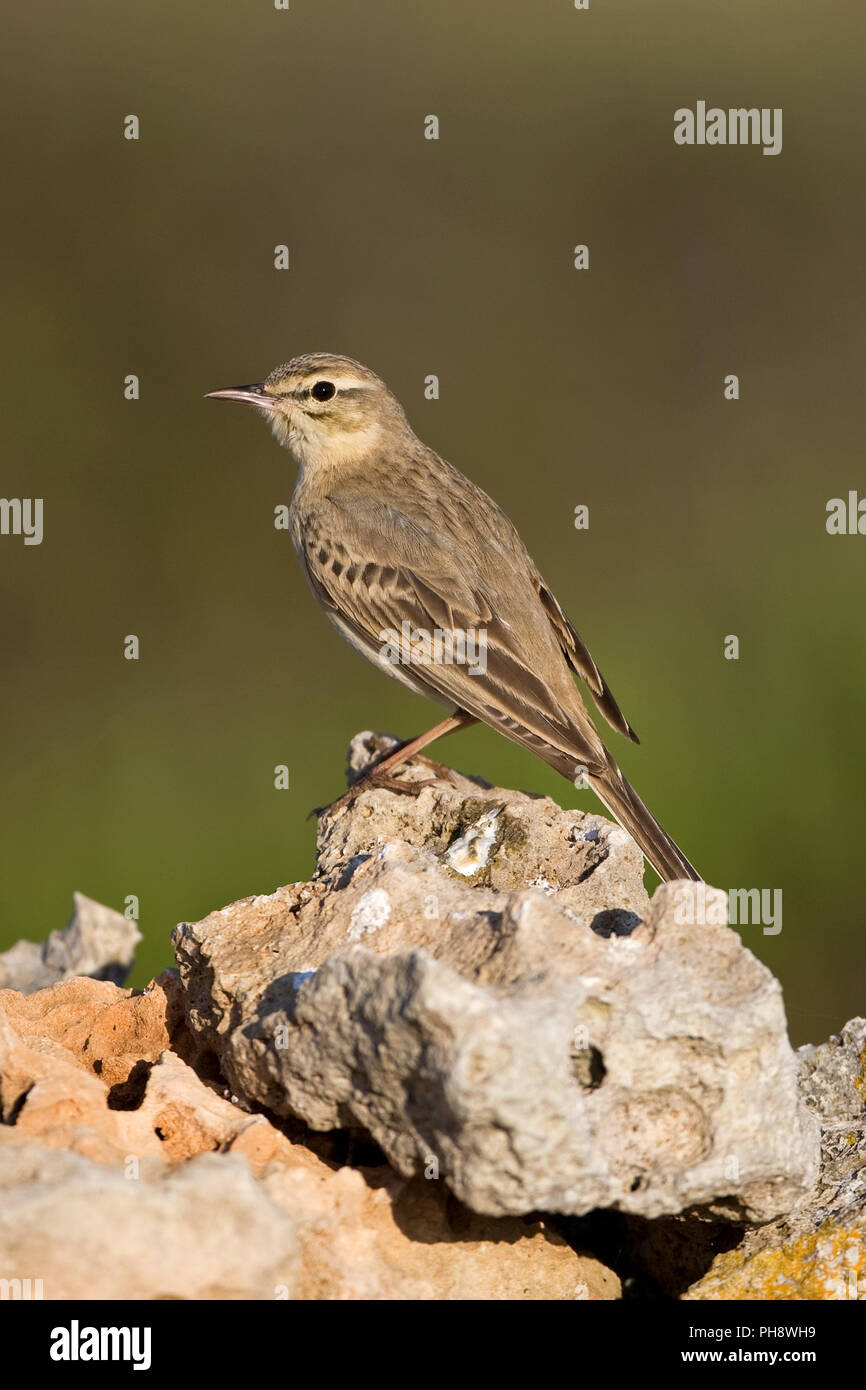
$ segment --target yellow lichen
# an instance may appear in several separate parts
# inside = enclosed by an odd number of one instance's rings
[[[748,1257],[736,1250],[717,1256],[706,1276],[688,1291],[686,1298],[713,1300],[805,1300],[816,1301],[866,1298],[866,1240],[862,1231],[826,1222],[816,1231],[802,1235],[779,1247],[762,1250]]]

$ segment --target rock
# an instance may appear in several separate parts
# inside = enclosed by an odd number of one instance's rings
[[[606,935],[612,913],[622,913],[622,930],[631,929],[649,906],[643,882],[643,858],[629,835],[600,815],[561,810],[550,798],[494,788],[419,757],[402,776],[409,783],[431,777],[431,769],[443,771],[449,779],[424,789],[417,797],[376,789],[364,792],[349,814],[320,816],[316,876],[337,878],[360,857],[368,857],[372,848],[395,842],[431,852],[438,872],[443,866],[452,883],[470,882],[473,887],[504,891],[535,887],[591,925],[598,914],[604,914]],[[366,765],[396,741],[366,732],[355,737],[349,751],[349,780],[359,777]]]
[[[102,1162],[122,1161],[128,1155],[150,1154],[161,1159],[185,1158],[228,1142],[256,1120],[216,1096],[170,1046],[192,1056],[196,1052],[185,1032],[176,972],[167,972],[143,992],[123,991],[113,984],[79,977],[27,996],[13,991],[0,991],[0,1119],[18,1133],[55,1148],[69,1148]]]
[[[467,1213],[436,1183],[403,1183],[394,1176],[369,1182],[361,1171],[345,1168],[335,1172],[302,1148],[292,1162],[270,1164],[257,1179],[244,1154],[203,1154],[167,1168],[156,1159],[144,1159],[136,1170],[107,1167],[73,1152],[52,1150],[0,1134],[0,1278],[41,1279],[45,1299],[575,1299],[618,1298],[619,1280],[590,1256],[581,1257],[539,1221],[492,1220]]]
[[[154,1160],[159,1171],[142,1169],[136,1179],[72,1152],[50,1150],[36,1144],[12,1144],[0,1135],[0,1268],[7,1279],[40,1278],[45,1299],[195,1299],[274,1298],[279,1288],[292,1289],[298,1279],[300,1258],[294,1222],[263,1190],[244,1158],[204,1154],[171,1169]]]
[[[143,991],[124,990],[113,984],[78,976],[31,995],[9,990],[0,992],[0,1018],[4,1018],[30,1047],[53,1052],[60,1046],[78,1065],[97,1075],[108,1088],[126,1081],[132,1068],[145,1061],[155,1061],[161,1052],[172,1046],[184,1055],[195,1047],[185,1029],[183,997],[177,972],[167,969]]]
[[[619,1279],[590,1255],[578,1254],[541,1220],[480,1218],[461,1207],[440,1181],[403,1180],[385,1166],[362,1170],[335,1168],[285,1134],[263,1114],[252,1115],[224,1097],[222,1084],[209,1084],[176,1052],[201,1062],[184,1028],[177,973],[167,972],[141,993],[81,977],[28,996],[7,990],[0,997],[0,1279],[42,1279],[43,1297],[60,1299],[245,1298],[617,1298]]]
[[[46,942],[36,944],[21,940],[0,956],[0,989],[13,989],[27,993],[44,988],[58,981],[77,976],[87,976],[120,984],[124,982],[133,964],[136,944],[142,939],[136,923],[76,891],[72,917],[63,931],[53,931]]]
[[[723,1220],[765,1222],[785,1212],[809,1189],[818,1165],[817,1125],[800,1100],[778,983],[728,926],[725,894],[706,889],[707,926],[688,923],[695,885],[662,885],[647,904],[639,854],[626,834],[597,815],[561,811],[551,800],[488,787],[440,768],[443,776],[411,796],[373,787],[320,822],[318,867],[314,879],[234,904],[174,933],[190,1029],[215,1054],[234,1093],[281,1116],[298,1116],[317,1131],[347,1126],[373,1135],[401,1176],[436,1170],[466,1207],[498,1217],[536,1211],[580,1214],[602,1206],[651,1217],[694,1210]],[[356,771],[376,742],[364,734],[349,754]],[[430,777],[422,758],[401,775],[409,780]]]
[[[266,1192],[295,1217],[302,1261],[293,1297],[309,1299],[429,1299],[610,1300],[620,1297],[619,1279],[592,1256],[576,1253],[542,1220],[479,1217],[462,1207],[440,1182],[401,1179],[388,1168],[360,1171],[343,1168],[334,1174],[302,1148],[306,1170],[273,1165],[263,1179]]]
[[[832,1036],[828,1042],[820,1045],[806,1045],[798,1050],[799,1083],[807,1104],[819,1116],[824,1146],[822,1180],[826,1177],[828,1164],[833,1167],[840,1154],[834,1152],[833,1135],[861,1126],[866,1118],[866,1020],[856,1017],[844,1027],[841,1034]],[[866,1175],[861,1168],[856,1196],[859,1200],[866,1183]],[[854,1141],[846,1138],[841,1153]],[[835,1169],[831,1181],[839,1177],[839,1170]]]
[[[258,1168],[291,1147],[290,1141],[265,1119],[227,1101],[224,1084],[208,1085],[184,1058],[196,1060],[198,1051],[185,1029],[177,972],[167,971],[143,991],[124,991],[109,983],[77,978],[27,996],[11,991],[0,992],[0,1119],[17,1133],[55,1148],[69,1148],[101,1162],[121,1162],[128,1156],[148,1155],[172,1163],[215,1149],[245,1152]]]
[[[824,1045],[802,1047],[798,1053],[800,1089],[821,1125],[821,1169],[815,1187],[780,1220],[749,1233],[737,1248],[717,1257],[708,1272],[684,1297],[696,1300],[827,1300],[866,1299],[866,1019],[856,1018]]]

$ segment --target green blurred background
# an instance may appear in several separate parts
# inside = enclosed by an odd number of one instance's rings
[[[260,378],[287,357],[314,349],[349,353],[381,372],[424,439],[490,491],[512,517],[643,740],[611,745],[640,792],[713,885],[784,889],[782,935],[742,934],[783,981],[794,1041],[821,1040],[865,1006],[861,867],[866,859],[863,587],[866,538],[826,535],[825,502],[865,483],[863,464],[863,6],[852,0],[701,4],[593,0],[585,13],[566,0],[290,1],[113,4],[89,0],[70,8],[18,7],[4,16],[6,330],[2,366],[7,437],[0,494],[46,499],[42,547],[0,537],[2,836],[0,947],[65,924],[75,887],[114,906],[137,894],[145,938],[132,980],[142,983],[169,961],[173,924],[311,873],[315,838],[308,810],[340,793],[347,740],[368,726],[411,736],[438,713],[355,657],[319,616],[273,508],[290,500],[295,467],[251,411],[202,400],[204,391]],[[673,110],[697,103],[784,108],[784,149],[675,147]],[[442,744],[441,756],[467,771],[597,809],[533,758],[484,728]],[[591,271],[572,269],[574,244],[590,245]],[[726,373],[740,374],[741,401],[722,399]],[[125,374],[141,376],[141,400],[123,400]],[[141,660],[123,660],[125,634],[139,634]],[[291,270],[273,269],[275,244],[290,245]],[[121,135],[127,113],[142,121],[137,144]],[[277,763],[290,766],[291,790],[273,789]],[[740,661],[724,660],[723,638],[740,636]],[[576,504],[590,506],[590,530],[573,529]],[[428,113],[442,122],[438,143],[422,138]],[[423,399],[428,373],[440,375],[441,399]]]

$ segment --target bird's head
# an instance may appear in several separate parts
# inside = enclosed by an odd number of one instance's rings
[[[279,442],[290,448],[300,464],[333,466],[360,461],[381,443],[386,433],[407,428],[404,411],[382,380],[366,367],[348,357],[324,353],[299,356],[273,370],[262,382],[208,393],[210,397],[240,401],[256,406],[265,413]]]

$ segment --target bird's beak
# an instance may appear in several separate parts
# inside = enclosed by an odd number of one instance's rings
[[[248,403],[269,411],[277,409],[280,403],[280,399],[269,394],[262,383],[255,383],[206,393],[206,398],[226,399]]]

